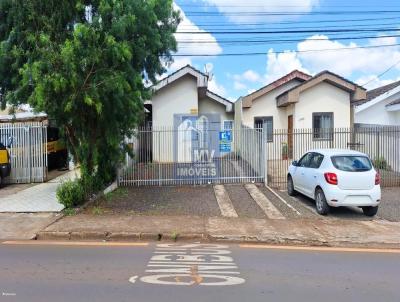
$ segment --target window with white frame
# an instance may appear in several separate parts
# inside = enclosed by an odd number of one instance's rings
[[[266,136],[267,142],[272,142],[273,140],[273,117],[271,116],[264,116],[262,117],[254,117],[254,128],[257,130],[261,131],[262,129],[266,129]]]
[[[231,130],[233,129],[234,121],[232,120],[225,120],[224,119],[223,124],[222,126],[223,130]]]
[[[316,140],[332,140],[333,138],[333,131],[334,125],[333,112],[320,112],[316,113],[313,113],[313,122],[312,120],[313,128],[313,138]]]

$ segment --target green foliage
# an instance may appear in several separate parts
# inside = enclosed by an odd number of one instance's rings
[[[128,194],[128,190],[125,188],[119,188],[105,195],[105,198],[107,202],[112,202],[113,199],[117,198],[126,197]]]
[[[76,215],[76,210],[73,208],[65,208],[63,211],[64,215],[67,216],[71,216]]]
[[[72,208],[81,205],[85,200],[85,191],[83,186],[80,180],[70,180],[61,184],[57,189],[56,195],[59,202],[65,206],[65,208]]]
[[[92,208],[92,214],[95,215],[102,215],[104,212],[102,208],[98,206],[96,206]]]
[[[142,120],[144,112],[143,103],[149,96],[149,92],[144,83],[148,81],[155,81],[156,77],[165,71],[165,63],[171,62],[171,51],[176,51],[176,43],[174,33],[180,20],[178,12],[173,11],[173,0],[0,0],[0,81],[2,104],[9,103],[13,104],[28,103],[36,110],[45,112],[57,122],[66,140],[75,162],[80,163],[83,187],[87,191],[110,182],[115,178],[116,168],[126,147],[122,143],[125,137],[132,135],[132,129]]]
[[[385,158],[383,157],[378,157],[373,160],[373,165],[376,169],[385,170],[390,170],[390,167],[387,162]]]

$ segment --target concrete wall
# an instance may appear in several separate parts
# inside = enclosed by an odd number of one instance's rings
[[[351,127],[350,108],[350,93],[347,92],[331,84],[323,82],[300,93],[299,102],[295,104],[294,113],[294,128],[312,128],[313,112],[333,112],[334,116],[334,127],[337,128],[345,127],[347,128]]]
[[[199,115],[204,114],[213,113],[220,114],[221,126],[222,128],[222,122],[225,120],[234,120],[234,116],[233,112],[226,112],[226,106],[211,99],[207,97],[203,97],[205,98],[200,99],[198,108],[199,111]]]
[[[253,128],[254,126],[254,117],[265,116],[273,116],[273,125],[274,129],[287,129],[287,110],[285,107],[281,108],[277,107],[276,97],[291,88],[296,86],[301,82],[294,80],[258,98],[253,101],[252,107],[248,108],[243,108],[242,117],[242,123],[247,126]]]
[[[198,111],[198,98],[197,81],[192,75],[187,75],[160,90],[153,96],[152,100],[153,118],[152,116],[153,127],[166,126],[173,128],[174,118],[174,114],[190,114],[192,109]]]
[[[400,125],[400,111],[387,111],[385,106],[389,103],[395,100],[400,98],[400,93],[397,93],[387,98],[387,99],[369,107],[361,112],[355,113],[355,123],[369,124],[384,125],[396,126]]]

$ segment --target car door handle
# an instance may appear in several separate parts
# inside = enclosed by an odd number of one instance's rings
[[[312,177],[316,178],[318,176],[315,175]]]

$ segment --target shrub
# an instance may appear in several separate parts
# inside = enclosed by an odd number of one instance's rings
[[[61,204],[62,204],[67,208],[71,208],[82,204],[85,200],[85,191],[82,184],[80,180],[70,180],[61,184],[58,188],[56,194],[57,198]]]
[[[390,167],[387,162],[385,158],[383,157],[378,157],[373,160],[373,166],[376,168],[380,170],[389,170],[390,168]]]

